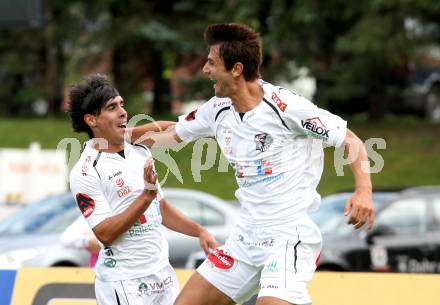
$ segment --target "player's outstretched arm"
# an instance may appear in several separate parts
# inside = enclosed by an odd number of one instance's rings
[[[363,143],[353,132],[348,129],[344,143],[345,154],[352,158],[350,165],[352,171],[355,179],[355,190],[352,196],[348,201],[344,210],[344,214],[348,217],[348,224],[352,224],[356,230],[368,222],[368,231],[372,228],[374,221],[374,211],[372,203],[372,185],[369,171],[362,170],[362,162],[369,162],[368,159],[367,152]]]
[[[196,223],[187,217],[177,209],[170,204],[166,199],[162,199],[160,205],[163,223],[166,227],[172,230],[191,236],[199,238],[200,246],[204,251],[207,256],[209,253],[209,248],[213,249],[217,247],[218,243],[214,237],[202,226],[200,224]]]
[[[156,121],[141,125],[127,129],[126,138],[131,143],[141,144],[145,145],[150,148],[155,142],[154,140],[158,133],[164,132],[171,127],[175,126],[175,122],[171,121]]]
[[[156,184],[157,176],[153,169],[153,162],[152,159],[147,162],[144,168],[144,179],[146,187],[144,191],[139,196],[125,211],[117,215],[115,215],[106,219],[94,227],[93,230],[99,241],[106,246],[110,246],[115,239],[128,230],[145,211],[156,197],[157,193],[157,189]]]
[[[175,124],[170,124],[166,129],[159,131],[147,130],[147,128],[143,125],[133,128],[131,132],[135,140],[131,140],[131,143],[137,144],[141,144],[145,145],[150,148],[174,148],[178,146],[182,141],[177,134],[175,130]]]

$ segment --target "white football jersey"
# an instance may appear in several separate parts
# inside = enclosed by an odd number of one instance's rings
[[[144,146],[125,143],[124,157],[117,153],[99,152],[91,146],[92,142],[88,140],[80,158],[73,168],[70,175],[70,185],[72,193],[83,215],[92,229],[107,218],[119,214],[124,211],[134,202],[144,189],[143,171],[146,161],[151,158],[151,152]],[[168,244],[161,232],[162,217],[160,210],[160,201],[164,195],[158,183],[158,195],[141,217],[135,223],[130,229],[113,242],[111,246],[101,249],[95,268],[96,276],[103,281],[110,281],[123,280],[143,277],[156,272],[168,264]]]
[[[282,224],[296,219],[312,207],[316,209],[320,201],[320,197],[316,190],[323,170],[323,145],[330,145],[338,147],[343,144],[346,134],[346,122],[339,117],[319,108],[309,101],[295,93],[263,81],[259,81],[265,95],[259,105],[242,116],[236,111],[230,99],[214,97],[187,116],[182,116],[176,126],[176,133],[183,141],[192,141],[202,137],[214,136],[223,153],[234,169],[238,188],[235,195],[242,205],[240,223],[252,225]]]

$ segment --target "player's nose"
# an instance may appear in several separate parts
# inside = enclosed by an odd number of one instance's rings
[[[209,71],[210,73],[208,66],[207,68],[207,64],[205,64],[202,69],[202,71],[205,75],[209,75]]]
[[[119,116],[121,117],[125,117],[127,116],[127,112],[125,108],[121,107],[119,107]]]

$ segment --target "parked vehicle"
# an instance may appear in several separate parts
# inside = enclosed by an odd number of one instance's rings
[[[61,245],[60,236],[66,227],[81,214],[75,203],[73,197],[70,193],[64,193],[62,194],[48,197],[36,202],[29,204],[21,210],[0,222],[0,269],[10,268],[14,269],[23,266],[88,266],[89,255],[87,251],[83,251],[66,249]]]
[[[349,234],[353,231],[352,227],[343,223],[346,222],[346,218],[343,213],[343,210],[347,201],[353,193],[343,192],[341,193],[333,194],[325,197],[322,199],[320,208],[315,212],[310,213],[311,217],[320,229],[323,235],[333,232],[337,230],[341,230]],[[375,192],[373,196],[375,209],[380,209],[388,202],[398,196],[398,192],[390,191],[388,192]],[[198,250],[190,254],[184,268],[195,269],[204,261],[206,257],[203,251]],[[325,269],[329,268],[333,270],[333,266],[327,266],[326,250],[323,251],[318,269]]]
[[[0,220],[4,219],[10,216],[20,210],[23,206],[22,204],[5,202],[0,202]]]
[[[323,197],[319,208],[317,211],[309,213],[310,216],[320,229],[321,233],[324,235],[330,234],[338,230],[345,230],[348,234],[354,229],[348,225],[341,227],[343,224],[347,222],[347,218],[344,216],[343,211],[348,200],[352,196],[352,192],[342,192]],[[381,209],[385,204],[398,197],[398,192],[394,191],[385,191],[381,192],[373,192],[373,205],[376,211]]]
[[[88,266],[89,255],[88,251],[63,248],[60,237],[65,228],[81,214],[70,192],[48,197],[27,206],[15,214],[0,222],[0,268],[18,268],[22,266]],[[206,193],[185,189],[170,189],[164,188],[165,196],[171,203],[192,219],[204,225],[220,242],[224,241],[233,225],[237,212],[237,208],[218,198]],[[170,263],[176,267],[182,267],[190,253],[200,249],[198,239],[165,229],[164,234],[170,245]]]
[[[353,229],[341,222],[322,229],[324,242],[320,261],[317,270],[352,271],[380,271],[403,272],[417,272],[440,273],[440,190],[434,187],[429,188],[415,188],[402,191],[395,200],[382,204],[376,205],[376,218],[373,230],[369,232],[362,230],[353,231]]]
[[[173,205],[194,221],[198,222],[209,230],[216,238],[219,243],[224,243],[227,237],[232,231],[238,215],[238,207],[216,197],[206,193],[192,190],[164,188],[165,196]],[[190,253],[200,249],[199,243],[198,239],[191,237],[166,229],[164,233],[169,243],[170,261],[173,266],[183,268]]]

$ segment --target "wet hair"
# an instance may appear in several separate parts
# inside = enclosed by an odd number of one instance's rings
[[[208,46],[219,45],[219,56],[223,59],[226,70],[231,70],[234,64],[238,62],[242,63],[244,67],[243,71],[243,75],[246,81],[251,81],[260,78],[259,68],[262,63],[262,45],[259,33],[246,25],[237,23],[223,23],[210,25],[205,29],[204,36],[204,40]]]
[[[95,74],[90,76],[83,82],[73,85],[70,89],[69,94],[68,111],[67,111],[72,123],[72,126],[75,132],[87,132],[90,138],[93,138],[93,134],[91,129],[85,122],[83,117],[87,114],[98,115],[103,107],[113,98],[120,95],[116,88],[114,88],[104,75]]]

